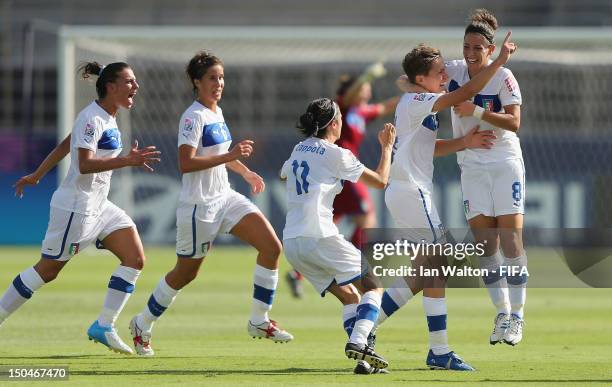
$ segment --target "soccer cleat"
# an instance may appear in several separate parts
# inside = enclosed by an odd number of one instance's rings
[[[508,328],[509,324],[509,318],[508,314],[503,313],[499,313],[496,317],[494,321],[494,328],[492,333],[490,337],[490,345],[494,345],[498,343],[503,342],[504,336]]]
[[[513,346],[519,343],[522,339],[522,333],[524,324],[524,320],[518,316],[514,314],[512,314],[509,321],[509,325],[503,337],[503,340],[505,343]]]
[[[106,346],[112,351],[119,353],[126,354],[133,354],[132,349],[121,340],[114,327],[101,327],[96,319],[89,328],[87,332],[89,339],[97,343],[100,343]]]
[[[138,355],[143,356],[154,356],[155,353],[150,344],[151,342],[151,332],[144,331],[138,326],[137,321],[137,315],[129,322],[129,327],[133,340],[135,350]]]
[[[388,367],[389,363],[381,356],[375,353],[373,349],[366,344],[359,344],[348,342],[345,347],[345,353],[348,358],[358,360],[364,360],[372,366],[378,368],[383,369]]]
[[[473,367],[466,363],[457,355],[452,351],[446,354],[440,355],[434,355],[432,350],[430,350],[427,357],[426,362],[427,366],[431,369],[440,370],[470,371],[476,370]]]
[[[354,369],[354,374],[366,375],[373,374],[389,374],[390,372],[386,369],[384,369],[373,367],[370,364],[363,360],[359,360],[357,364]]]
[[[255,325],[249,320],[247,328],[249,334],[254,338],[266,338],[278,343],[283,343],[291,341],[294,337],[288,332],[278,327],[276,322],[274,320],[270,320],[270,321]]]
[[[286,274],[285,278],[293,296],[293,297],[298,298],[302,298],[303,294],[303,288],[302,286],[303,278],[299,272],[292,270]]]

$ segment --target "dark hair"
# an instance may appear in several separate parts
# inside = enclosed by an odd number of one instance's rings
[[[345,95],[348,90],[354,85],[357,80],[357,76],[354,75],[344,74],[339,77],[338,83],[338,87],[336,91],[336,95],[340,97]]]
[[[195,85],[194,80],[202,78],[209,68],[215,65],[219,65],[223,66],[223,63],[221,59],[213,55],[212,53],[203,50],[196,53],[191,59],[188,64],[186,68],[186,72],[192,84],[193,89],[194,93],[198,91]]]
[[[425,45],[421,43],[406,55],[402,63],[403,70],[408,77],[410,82],[416,84],[416,75],[427,75],[432,67],[432,64],[436,59],[441,58],[440,50]]]
[[[82,63],[78,68],[76,72],[81,72],[82,79],[87,79],[94,75],[98,76],[96,83],[96,91],[99,99],[105,98],[107,93],[106,88],[106,83],[113,82],[118,78],[118,73],[130,67],[127,63],[121,62],[116,62],[103,66],[95,61]]]
[[[305,136],[310,137],[310,136],[321,137],[325,136],[327,128],[340,112],[340,110],[336,103],[331,98],[319,98],[310,102],[305,113],[300,116],[296,126]]]
[[[481,34],[490,44],[494,44],[494,37],[495,33],[498,28],[498,24],[497,20],[493,14],[489,11],[485,9],[481,8],[473,11],[468,20],[468,26],[466,27],[464,36],[471,33]]]

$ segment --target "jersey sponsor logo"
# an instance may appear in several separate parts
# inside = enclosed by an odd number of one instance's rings
[[[504,82],[507,88],[510,93],[514,93],[515,90],[517,86],[516,81],[513,77],[509,77],[505,79]]]
[[[225,122],[216,122],[218,123],[208,124],[203,127],[202,146],[205,147],[212,146],[233,140],[228,128]]]
[[[95,126],[91,123],[87,122],[86,125],[83,138],[85,142],[90,143],[92,142],[94,134],[95,134]]]
[[[102,149],[111,150],[120,149],[122,146],[121,137],[118,128],[111,128],[104,131],[98,143],[98,149]]]
[[[417,101],[421,101],[421,102],[425,100],[426,95],[423,93],[418,93],[417,95],[416,93],[413,99]]]

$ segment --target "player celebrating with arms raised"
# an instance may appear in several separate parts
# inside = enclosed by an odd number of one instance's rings
[[[433,201],[433,157],[445,155],[471,147],[490,147],[491,135],[473,128],[463,137],[451,140],[436,140],[438,125],[436,113],[468,99],[477,94],[509,58],[515,48],[508,33],[498,58],[463,86],[449,93],[443,93],[448,79],[440,51],[431,47],[420,45],[407,54],[403,62],[403,68],[411,84],[411,90],[402,96],[396,111],[396,122],[398,133],[398,143],[391,169],[390,183],[385,195],[385,202],[397,226],[408,230],[407,238],[414,242],[436,243],[444,240],[443,228]],[[426,362],[430,368],[469,371],[473,369],[450,350],[446,332],[446,304],[444,287],[424,288],[423,306],[428,320],[430,348]],[[385,315],[389,316],[405,303],[413,294],[406,285],[387,291],[383,297],[382,306]],[[394,293],[407,293],[394,297]]]

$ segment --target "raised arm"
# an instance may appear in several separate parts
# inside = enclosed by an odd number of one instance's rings
[[[23,197],[23,190],[28,185],[37,185],[41,179],[67,155],[69,154],[70,150],[71,135],[69,134],[66,138],[51,151],[35,171],[28,175],[21,177],[13,186],[15,189],[15,195],[20,198]]]
[[[376,62],[368,67],[357,79],[349,88],[344,95],[342,99],[343,103],[342,109],[355,104],[356,104],[359,98],[359,93],[363,84],[371,82],[375,79],[383,76],[386,74],[386,70],[382,62]]]
[[[381,154],[379,163],[375,171],[374,171],[366,167],[359,179],[360,181],[369,186],[380,189],[384,189],[388,182],[391,162],[391,157],[393,146],[395,142],[396,134],[395,128],[391,123],[386,123],[383,130],[378,133],[378,139],[381,146]]]
[[[484,88],[500,67],[504,65],[515,51],[517,46],[510,41],[511,31],[509,31],[505,38],[498,56],[495,60],[463,86],[452,92],[443,95],[436,100],[432,110],[437,112],[458,104],[471,98]]]

